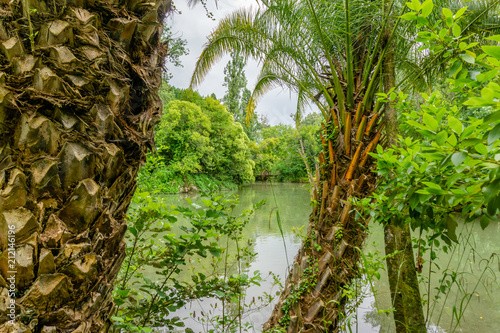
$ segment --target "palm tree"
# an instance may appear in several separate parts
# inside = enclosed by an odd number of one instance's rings
[[[387,91],[396,85],[394,67],[398,67],[404,80],[398,83],[419,82],[427,86],[432,84],[431,75],[443,60],[443,54],[434,55],[421,63],[415,63],[415,44],[409,36],[413,36],[394,14],[403,14],[404,4],[397,1],[323,0],[264,0],[260,10],[239,10],[223,19],[211,35],[197,63],[192,80],[192,86],[199,84],[214,63],[227,53],[235,51],[244,56],[256,58],[261,63],[261,71],[254,89],[248,111],[250,116],[259,97],[274,86],[285,87],[299,94],[298,116],[307,98],[315,103],[324,117],[323,129],[320,133],[324,149],[319,156],[320,166],[313,198],[316,204],[310,217],[308,235],[294,262],[280,298],[271,317],[264,327],[267,332],[281,327],[289,332],[306,331],[334,331],[341,316],[346,299],[343,295],[343,288],[349,285],[356,274],[360,248],[365,238],[366,219],[356,211],[356,202],[371,194],[376,184],[373,174],[374,165],[369,154],[379,143],[383,145],[395,139],[395,114],[388,105],[384,105],[376,99],[376,92]],[[415,326],[425,329],[422,315]],[[413,261],[413,253],[406,253]],[[384,132],[386,123],[389,130]]]
[[[340,308],[345,301],[341,291],[355,277],[360,248],[365,237],[366,220],[355,215],[353,208],[354,202],[370,194],[375,186],[375,178],[372,172],[373,166],[369,154],[381,140],[384,123],[382,104],[375,101],[375,95],[381,85],[381,68],[389,37],[381,34],[389,20],[378,15],[384,9],[378,1],[315,1],[265,0],[263,9],[255,12],[240,10],[222,20],[208,42],[197,64],[192,83],[197,84],[222,54],[235,50],[245,56],[252,56],[263,64],[252,98],[254,102],[274,85],[284,86],[298,93],[300,106],[308,99],[313,100],[324,116],[324,126],[321,134],[324,150],[319,154],[320,172],[316,178],[318,191],[314,191],[313,198],[317,203],[310,217],[308,237],[295,260],[283,292],[271,318],[265,326],[265,330],[281,327],[293,332],[304,329],[331,330],[337,323]]]
[[[0,2],[0,247],[0,332],[104,332],[110,324],[108,317],[113,309],[111,293],[114,279],[125,255],[125,245],[122,239],[126,230],[125,215],[136,186],[136,175],[148,149],[153,146],[153,127],[161,112],[161,103],[157,93],[161,80],[161,70],[166,47],[161,41],[163,19],[170,9],[170,1],[77,1],[73,0],[37,1]],[[13,281],[16,307],[12,310],[4,308],[15,299],[8,293]],[[12,262],[10,243],[15,247],[16,257]],[[14,228],[15,238],[7,237],[9,228]]]

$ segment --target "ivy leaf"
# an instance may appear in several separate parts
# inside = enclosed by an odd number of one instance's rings
[[[467,157],[467,154],[463,152],[458,152],[454,154],[453,154],[451,158],[453,164],[456,166],[460,165]]]

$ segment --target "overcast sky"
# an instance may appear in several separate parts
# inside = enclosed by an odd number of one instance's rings
[[[168,70],[174,75],[170,82],[174,86],[180,88],[188,88],[197,58],[201,52],[209,34],[215,29],[219,19],[241,7],[252,7],[256,8],[257,4],[256,0],[217,0],[218,8],[215,4],[215,0],[207,0],[209,9],[214,15],[215,21],[207,17],[205,10],[201,4],[193,8],[188,8],[186,0],[175,0],[175,6],[182,13],[172,15],[167,20],[167,24],[171,25],[175,37],[180,37],[187,40],[189,52],[187,56],[180,57],[184,68],[168,66]],[[256,110],[257,114],[265,114],[272,126],[280,123],[295,124],[290,115],[296,111],[296,96],[280,89],[276,89],[269,92],[260,100]],[[224,68],[229,60],[229,56],[226,56],[214,66],[197,90],[204,96],[215,93],[218,99],[222,99],[226,88],[222,85],[224,81]],[[258,75],[258,63],[250,59],[245,69],[248,84],[247,88],[252,90]]]

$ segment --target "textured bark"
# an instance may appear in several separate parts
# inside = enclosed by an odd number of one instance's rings
[[[113,308],[111,294],[114,280],[125,254],[123,238],[126,228],[125,215],[136,186],[136,174],[153,142],[153,127],[162,109],[157,93],[161,80],[161,69],[165,47],[161,42],[162,20],[170,8],[170,0],[137,1],[75,0],[42,1],[38,0],[0,0],[0,279],[0,332],[105,332],[110,323],[108,318]],[[16,317],[13,323],[8,321],[8,280],[10,274],[6,233],[10,225],[15,225]]]
[[[408,225],[401,227],[390,224],[385,227],[384,233],[385,237],[385,248],[386,254],[391,254],[400,250],[399,254],[387,259],[388,274],[391,293],[391,297],[395,310],[394,317],[397,333],[422,333],[427,332],[425,325],[425,321],[415,266],[414,256],[412,247],[410,229]]]
[[[330,158],[323,158],[317,176],[321,186],[317,186],[319,193],[314,197],[318,198],[318,203],[310,217],[307,238],[295,259],[279,300],[269,320],[264,326],[264,332],[280,328],[289,332],[335,332],[347,298],[342,298],[342,288],[348,286],[356,275],[360,256],[358,251],[366,237],[366,220],[355,218],[354,207],[350,201],[355,198],[362,198],[372,193],[375,183],[373,160],[366,154],[373,150],[380,138],[383,123],[375,123],[371,131],[365,132],[360,141],[354,139],[362,122],[358,123],[354,119],[357,108],[345,112],[346,123],[353,124],[349,132],[334,130],[335,124],[333,113],[326,122],[324,137],[333,137],[336,145],[332,151],[325,143],[322,154]],[[362,115],[371,119],[377,111],[365,108]],[[365,156],[368,162],[361,166],[358,159],[359,155]],[[346,177],[349,168],[354,169],[351,180]],[[354,145],[348,155],[345,143]],[[350,135],[350,140],[345,140],[343,133]],[[360,145],[365,148],[356,153]],[[361,102],[362,95],[355,103]],[[333,156],[327,156],[333,152]]]

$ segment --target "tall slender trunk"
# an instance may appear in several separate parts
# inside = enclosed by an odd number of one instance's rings
[[[146,149],[153,144],[153,128],[162,108],[157,92],[160,84],[164,49],[161,40],[163,18],[170,8],[170,0],[137,1],[73,0],[40,1],[36,0],[1,0],[0,8],[0,252],[0,332],[105,332],[110,325],[109,316],[114,306],[111,294],[114,279],[125,255],[124,234],[126,230],[125,215],[136,186],[136,175],[145,158]],[[14,227],[13,248],[4,236]],[[5,309],[15,299],[15,310]],[[13,262],[9,256],[14,249],[17,255]],[[9,293],[11,282],[15,296]],[[15,315],[12,321],[7,315]]]
[[[397,333],[404,333],[408,332],[415,333],[426,332],[423,310],[416,271],[410,231],[409,225],[397,226],[394,221],[390,221],[384,228],[384,233],[385,249],[386,255],[393,254],[398,250],[399,253],[386,259],[392,303],[395,311],[393,313]],[[395,78],[394,49],[391,40],[388,38],[392,24],[389,24],[384,36],[389,44],[383,64],[383,80],[384,88],[386,92],[395,87]],[[398,131],[397,122],[397,114],[396,110],[392,104],[386,104],[386,108],[384,113],[386,126],[387,143],[391,146],[396,145]],[[386,8],[390,5],[386,2]]]

